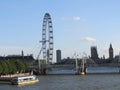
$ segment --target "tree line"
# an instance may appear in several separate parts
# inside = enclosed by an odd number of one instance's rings
[[[7,60],[4,60],[0,61],[0,75],[14,74],[17,73],[23,73],[27,71],[28,69],[28,65],[24,60],[20,60],[11,59]]]

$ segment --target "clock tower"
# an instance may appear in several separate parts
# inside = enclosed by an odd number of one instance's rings
[[[113,51],[112,44],[110,44],[109,51],[109,60],[112,61],[113,59]]]

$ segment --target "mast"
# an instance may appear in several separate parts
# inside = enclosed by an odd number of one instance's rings
[[[82,60],[82,67],[81,70],[82,68],[81,73],[83,76],[85,73],[85,64],[84,66],[85,62],[85,57],[83,57]]]
[[[78,65],[77,54],[75,52],[76,60],[76,73],[78,73]]]

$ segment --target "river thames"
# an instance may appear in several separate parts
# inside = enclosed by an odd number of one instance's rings
[[[34,84],[22,86],[19,86],[7,84],[0,84],[0,90],[120,90],[120,74],[94,74],[90,75],[52,75],[40,76],[38,77],[40,81],[40,82]]]

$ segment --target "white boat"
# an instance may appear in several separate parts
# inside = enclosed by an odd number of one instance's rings
[[[31,76],[27,76],[17,77],[12,78],[11,83],[11,84],[16,85],[21,85],[34,83],[39,82],[38,78],[36,76],[32,75]]]
[[[81,75],[85,75],[85,72],[81,72]]]

